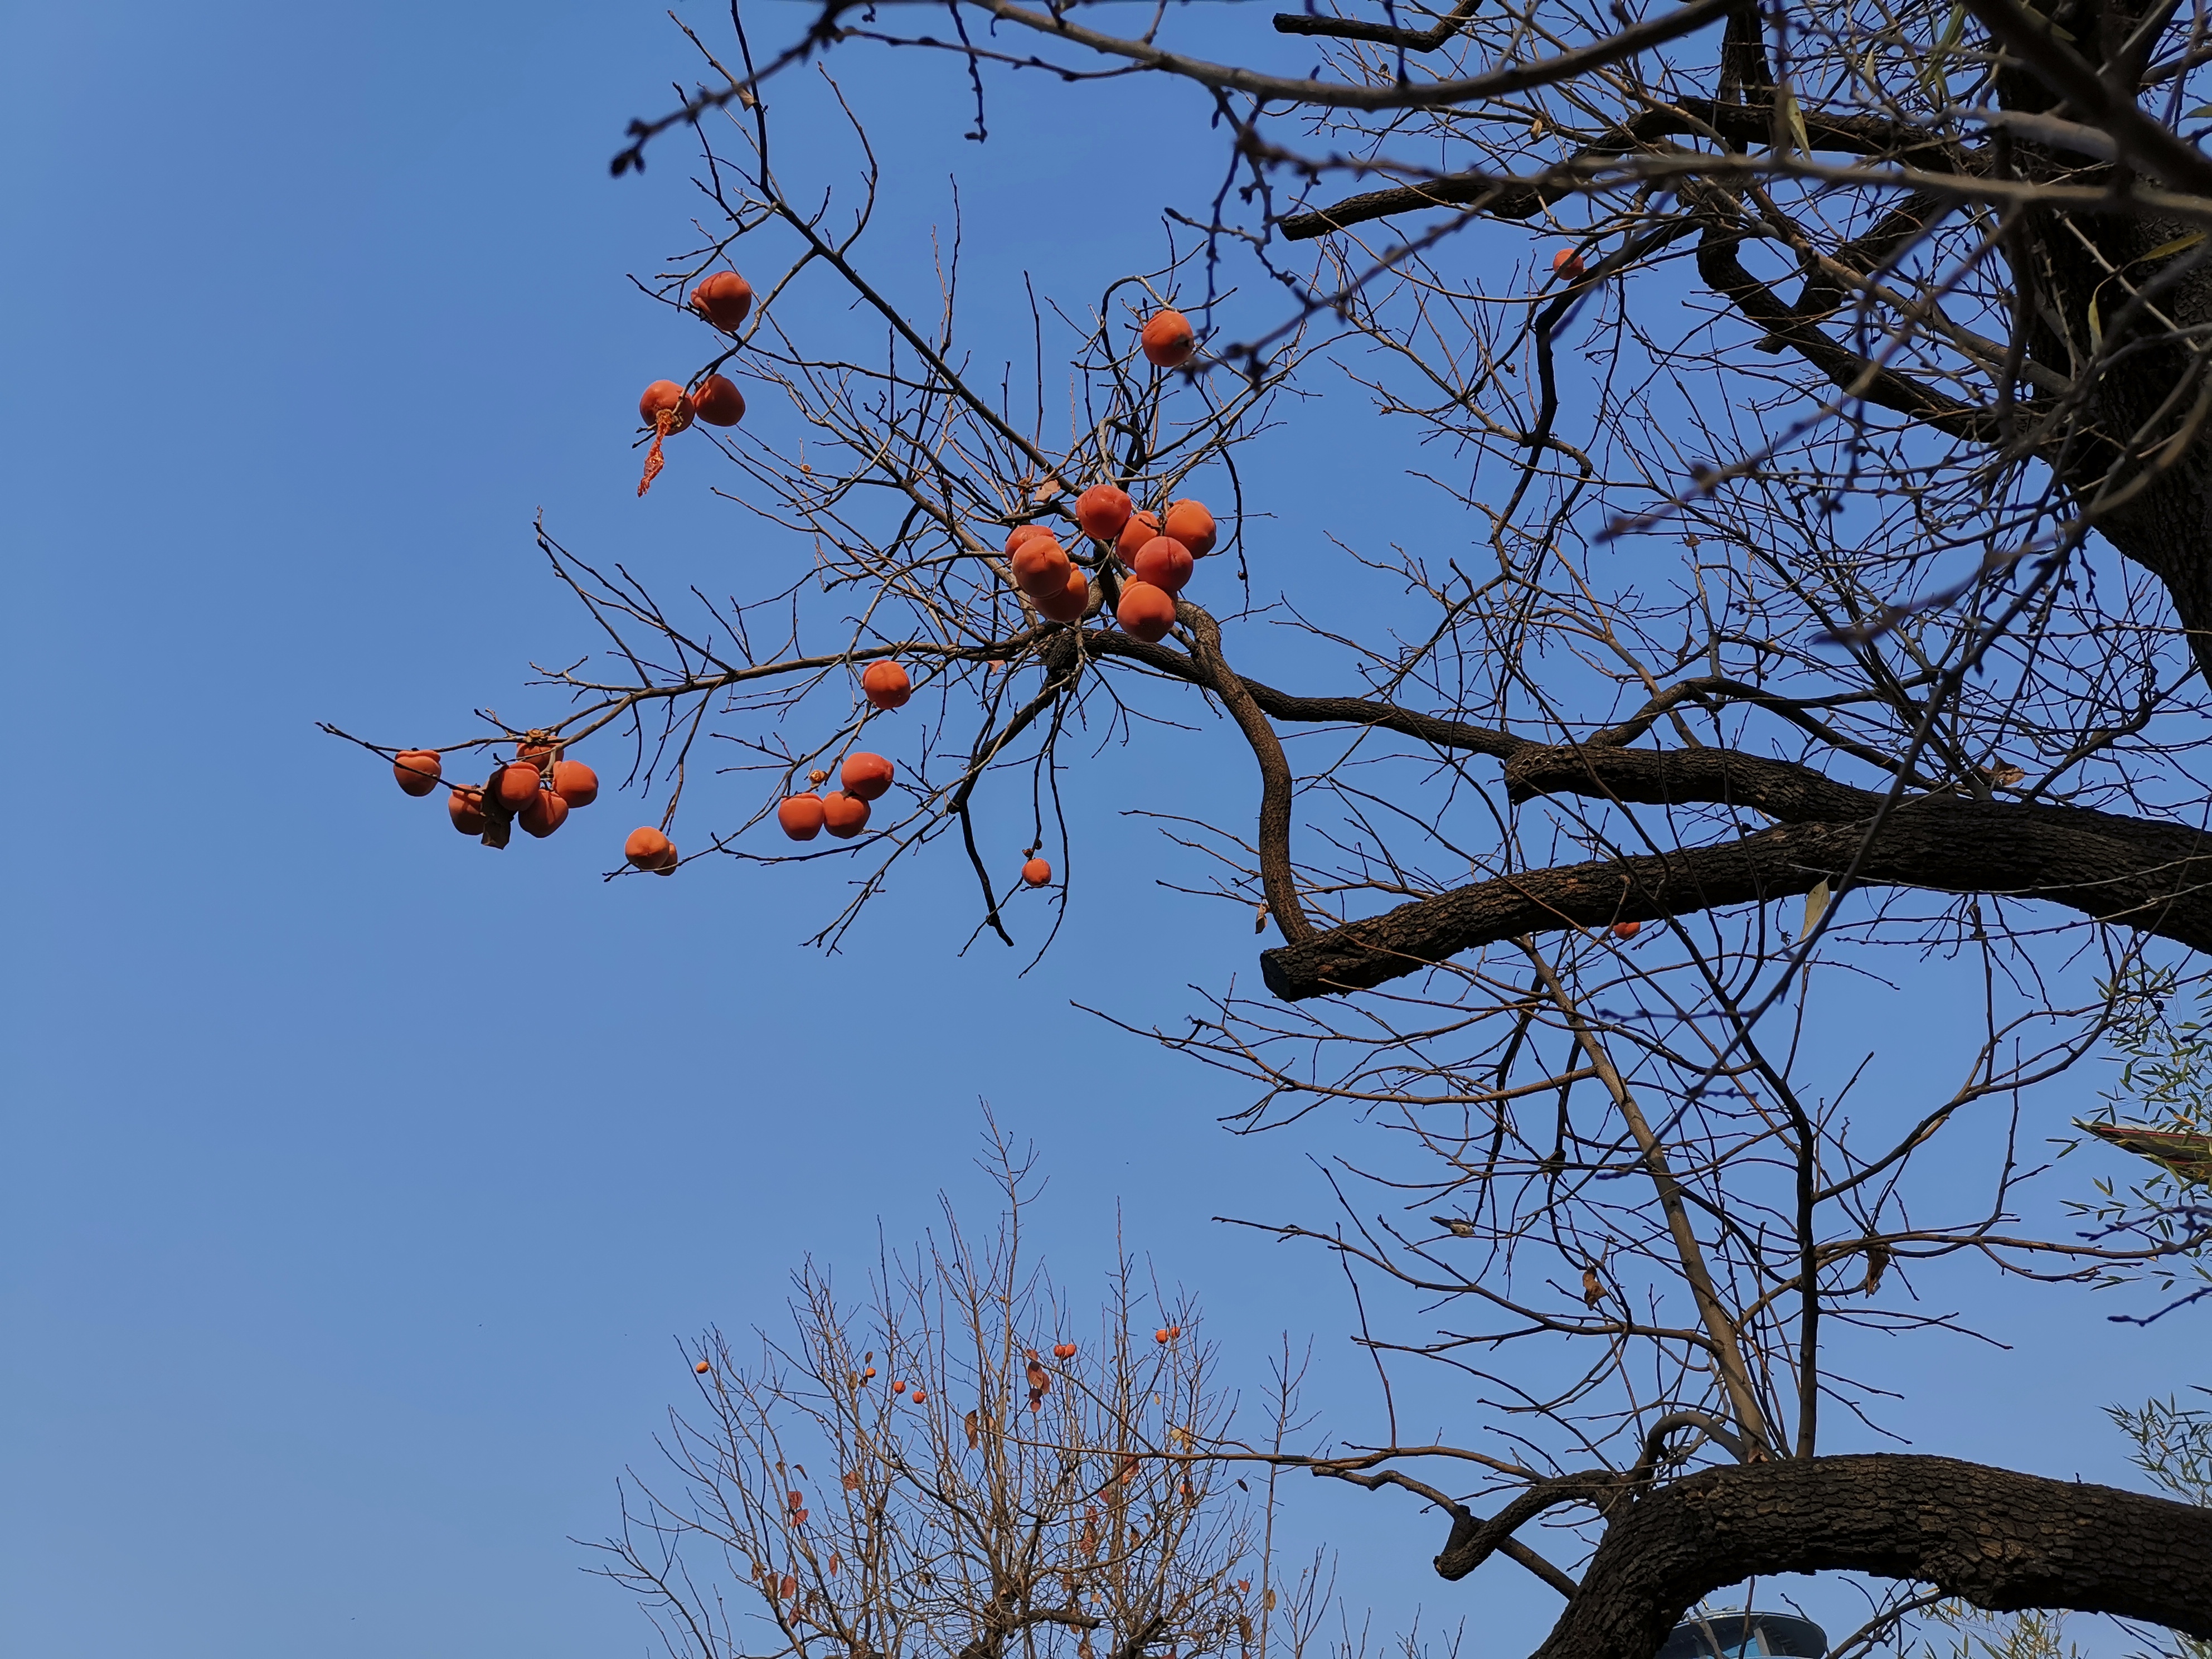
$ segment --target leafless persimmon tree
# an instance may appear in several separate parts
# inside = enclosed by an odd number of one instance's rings
[[[1313,1641],[1329,1599],[1325,1561],[1280,1576],[1273,1548],[1273,1466],[1237,1474],[1212,1454],[1236,1426],[1194,1306],[1143,1281],[1133,1260],[1117,1262],[1104,1308],[1082,1313],[1024,1250],[1021,1213],[1037,1189],[1028,1162],[994,1132],[986,1164],[1005,1203],[994,1231],[974,1237],[948,1204],[939,1236],[879,1263],[865,1305],[841,1299],[825,1270],[799,1273],[789,1337],[763,1335],[757,1361],[741,1364],[718,1332],[696,1347],[696,1407],[671,1413],[662,1468],[631,1478],[621,1531],[604,1545],[606,1576],[639,1594],[672,1652],[698,1659],[769,1652],[803,1659],[960,1654],[967,1659],[1135,1659],[1146,1653],[1297,1657]],[[1279,1370],[1267,1443],[1275,1447],[1295,1408],[1295,1374]]]
[[[1504,1553],[1566,1597],[1545,1659],[1642,1659],[1698,1598],[1752,1575],[1847,1569],[1901,1585],[1887,1620],[1927,1600],[2106,1612],[2212,1636],[2212,1518],[2187,1504],[1927,1455],[1836,1455],[1824,1425],[1879,1406],[1834,1360],[1837,1331],[1928,1327],[1911,1276],[1941,1256],[2063,1282],[2179,1270],[2208,1239],[2201,1206],[2115,1200],[2095,1233],[2022,1221],[2061,1080],[2118,1030],[2163,1043],[2202,985],[2212,930],[2204,684],[2212,669],[2212,161],[2195,143],[2212,41],[2203,6],[1964,0],[1947,9],[1703,0],[1667,9],[1540,0],[1280,15],[1237,63],[1179,49],[1171,12],[1131,35],[1092,8],[963,0],[945,7],[829,5],[798,40],[698,41],[706,88],[633,135],[618,173],[681,131],[699,143],[705,240],[653,284],[670,306],[735,260],[761,295],[742,329],[702,335],[700,364],[787,408],[798,441],[720,440],[732,495],[812,557],[740,601],[673,600],[544,535],[545,553],[614,648],[545,677],[568,708],[447,746],[628,755],[690,860],[854,859],[863,876],[817,942],[842,938],[896,860],[942,858],[974,872],[978,933],[1012,938],[979,813],[1074,869],[1056,781],[1139,721],[1217,711],[1257,774],[1249,821],[1188,826],[1189,888],[1277,929],[1259,997],[1225,992],[1170,1043],[1258,1087],[1243,1127],[1344,1108],[1380,1127],[1344,1162],[1342,1218],[1270,1224],[1436,1307],[1431,1329],[1364,1333],[1380,1355],[1423,1357],[1464,1377],[1468,1427],[1452,1446],[1401,1445],[1395,1423],[1340,1435],[1316,1472],[1416,1496],[1450,1517],[1437,1571],[1457,1579]],[[769,104],[855,52],[951,53],[984,104],[1002,74],[1182,86],[1223,146],[1169,258],[1018,320],[963,313],[948,237],[931,307],[893,295],[872,250],[875,156],[856,118],[861,178],[831,181],[774,143]],[[1367,526],[1324,574],[1278,558],[1243,460],[1275,419],[1376,419],[1405,437],[1406,523]],[[1202,494],[1225,532],[1156,643],[1114,625],[1123,571],[1072,528],[1075,492],[1108,482],[1149,508]],[[1949,1052],[1866,1100],[1826,1018],[1856,977],[1950,998]],[[774,841],[775,803],[867,744],[895,753],[901,780],[859,839],[804,853]],[[1059,526],[1091,583],[1084,618],[1050,622],[1012,580],[1006,539],[1026,522]],[[691,823],[685,778],[736,754],[762,784],[749,822]],[[1169,301],[1199,319],[1206,349],[1186,370],[1149,367],[1133,331]],[[824,288],[859,319],[828,339],[785,325],[787,295]],[[895,659],[918,687],[914,711],[890,717],[857,693],[860,672]],[[1585,1517],[1581,1560],[1549,1561],[1516,1534],[1562,1510]],[[2200,1096],[2133,1096],[2174,1128],[2204,1130]],[[1291,690],[1239,672],[1262,628]]]

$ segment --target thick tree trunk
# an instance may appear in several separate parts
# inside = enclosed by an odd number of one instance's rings
[[[1990,1612],[2047,1607],[2110,1613],[2212,1638],[2212,1510],[2105,1486],[2061,1481],[1935,1456],[1860,1455],[1759,1463],[1705,1472],[1661,1488],[1614,1516],[1574,1596],[1535,1659],[1649,1659],[1686,1610],[1705,1595],[1754,1576],[1846,1570],[1928,1585]],[[1455,1558],[1449,1546],[1436,1565],[1448,1577],[1460,1577],[1476,1563]]]

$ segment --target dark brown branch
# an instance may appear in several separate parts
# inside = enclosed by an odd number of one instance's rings
[[[1658,750],[1583,747],[1531,747],[1507,760],[1504,773],[1509,799],[1517,804],[1546,794],[1574,794],[1659,805],[1704,803],[1748,806],[1785,823],[1832,819],[1849,821],[1873,816],[1883,799],[1879,793],[1832,781],[1808,766],[1716,749]]]
[[[1976,441],[1994,441],[2001,436],[1990,416],[1871,362],[1838,343],[1817,326],[1818,316],[1796,312],[1746,270],[1737,254],[1738,233],[1715,228],[1700,241],[1698,257],[1699,273],[1707,284],[1773,340],[1791,349],[1849,395],[1908,416],[1947,434]]]
[[[1262,884],[1269,909],[1286,940],[1298,945],[1313,939],[1316,931],[1303,908],[1290,852],[1293,779],[1281,743],[1244,681],[1228,667],[1222,654],[1219,626],[1210,613],[1185,600],[1176,607],[1194,642],[1194,659],[1227,708],[1253,750],[1261,775],[1262,792],[1258,825],[1258,855]]]
[[[2109,1487],[2023,1474],[1943,1458],[1911,1455],[1857,1455],[1760,1463],[1704,1472],[1645,1496],[1608,1528],[1574,1597],[1535,1659],[1649,1659],[1686,1609],[1706,1594],[1757,1575],[1845,1570],[1925,1584],[1990,1612],[2058,1607],[2134,1619],[2205,1638],[2212,1632],[2212,1510]]]
[[[1537,1483],[1511,1500],[1497,1516],[1486,1521],[1464,1510],[1455,1517],[1443,1550],[1433,1559],[1437,1572],[1449,1581],[1463,1577],[1492,1554],[1498,1552],[1520,1527],[1553,1508],[1571,1503],[1589,1503],[1605,1511],[1626,1492],[1624,1478],[1613,1471],[1597,1470],[1557,1477]]]
[[[1279,33],[1360,40],[1424,52],[1438,49],[1452,38],[1479,9],[1482,0],[1460,0],[1460,3],[1428,29],[1419,30],[1363,21],[1321,16],[1304,13],[1278,13],[1273,19],[1273,28]]]
[[[1286,216],[1278,226],[1287,240],[1310,240],[1352,225],[1431,207],[1481,204],[1480,210],[1495,217],[1526,219],[1575,188],[1567,179],[1554,187],[1503,185],[1495,178],[1469,173],[1362,193],[1323,209]],[[1644,111],[1577,151],[1577,161],[1631,154],[1672,136],[1703,136],[1709,128],[1730,143],[1752,147],[1772,143],[1773,112],[1770,105],[1735,105],[1693,96]],[[1979,152],[1963,151],[1923,130],[1881,118],[1806,112],[1807,132],[1815,149],[1890,159],[1939,172],[1979,172],[1985,160]]]
[[[1900,804],[1860,857],[1871,825],[1866,821],[1786,823],[1728,843],[1657,854],[1633,854],[1504,876],[1407,904],[1261,955],[1268,989],[1286,1001],[1376,986],[1443,962],[1462,951],[1536,932],[1650,921],[1803,893],[1859,861],[1858,884],[2034,898],[2206,951],[2212,947],[2212,839],[2183,828],[2068,808],[1923,796]],[[1737,787],[1733,766],[1721,781]],[[1672,776],[1658,778],[1672,795]]]

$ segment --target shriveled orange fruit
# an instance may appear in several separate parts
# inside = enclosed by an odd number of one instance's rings
[[[691,423],[695,406],[680,385],[670,380],[659,380],[650,384],[641,397],[639,406],[642,423],[672,433],[682,430]]]
[[[865,696],[879,709],[894,710],[904,705],[910,698],[912,689],[910,678],[903,666],[896,661],[884,660],[872,664],[862,674],[860,683]]]
[[[647,826],[634,830],[625,842],[624,856],[632,866],[642,871],[658,870],[674,862],[676,849],[667,836],[659,830]]]
[[[754,292],[749,282],[734,270],[713,273],[696,286],[690,295],[692,307],[713,325],[726,331],[735,332],[745,320],[753,302]]]
[[[483,809],[483,791],[473,787],[454,788],[450,793],[448,804],[449,817],[455,830],[464,835],[480,836],[488,825]]]
[[[1155,366],[1169,368],[1182,366],[1195,351],[1195,335],[1188,318],[1170,307],[1157,311],[1145,325],[1140,336],[1140,344],[1144,356]]]
[[[1048,884],[1052,877],[1052,867],[1049,861],[1041,857],[1032,857],[1024,863],[1022,871],[1022,878],[1027,885],[1032,888],[1040,888]]]
[[[1125,567],[1132,565],[1136,555],[1146,543],[1164,533],[1158,516],[1148,512],[1134,512],[1115,539],[1116,554]]]
[[[894,764],[880,755],[863,751],[852,754],[843,761],[841,769],[841,781],[844,792],[864,801],[871,801],[880,797],[889,790],[895,778]]]
[[[1610,930],[1613,936],[1623,940],[1633,939],[1640,933],[1641,922],[1634,921],[1628,921],[1613,924]]]
[[[825,823],[822,799],[811,793],[787,797],[779,804],[776,815],[780,826],[789,838],[799,842],[811,841],[819,832]]]
[[[1164,518],[1161,533],[1182,543],[1195,558],[1206,556],[1215,547],[1218,532],[1216,523],[1209,510],[1200,501],[1186,499],[1170,504]]]
[[[399,752],[395,757],[393,768],[395,779],[404,792],[411,797],[424,797],[436,787],[441,774],[441,757],[437,750],[410,750]]]
[[[690,396],[698,419],[710,425],[726,428],[738,424],[745,416],[746,405],[738,386],[719,374],[708,375]]]
[[[1116,615],[1122,629],[1135,637],[1147,642],[1156,642],[1165,636],[1176,621],[1175,601],[1170,594],[1148,582],[1133,580],[1124,584]]]
[[[866,827],[871,810],[866,801],[843,791],[831,793],[822,799],[825,826],[833,836],[841,839],[850,839],[859,835]]]
[[[1121,534],[1134,507],[1129,495],[1115,485],[1101,483],[1084,491],[1076,502],[1076,514],[1079,525],[1085,534],[1100,541],[1111,542]]]
[[[1193,555],[1182,541],[1164,535],[1155,538],[1139,552],[1132,569],[1136,580],[1152,585],[1171,594],[1181,591],[1189,580],[1193,570]]]

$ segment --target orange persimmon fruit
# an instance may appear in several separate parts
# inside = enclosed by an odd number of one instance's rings
[[[844,792],[864,801],[872,801],[879,798],[889,790],[895,778],[894,764],[880,755],[862,751],[849,755],[842,764],[840,778]]]
[[[1133,636],[1147,642],[1156,642],[1166,635],[1176,620],[1175,601],[1171,594],[1148,582],[1133,580],[1124,584],[1116,615],[1121,627]]]
[[[1179,592],[1189,580],[1193,568],[1193,552],[1180,540],[1163,535],[1148,543],[1138,554],[1132,568],[1136,580],[1156,586],[1170,594]]]
[[[871,811],[867,801],[842,791],[831,793],[822,799],[825,826],[832,836],[840,839],[850,839],[859,835],[866,827]]]
[[[1060,594],[1066,586],[1071,560],[1055,539],[1048,534],[1027,538],[1016,548],[1011,560],[1012,573],[1018,586],[1032,599]]]
[[[1038,536],[1057,538],[1049,526],[1040,523],[1030,522],[1015,526],[1009,533],[1003,550],[1009,556],[1013,554],[1024,542]]]
[[[1553,267],[1555,276],[1565,282],[1571,283],[1580,280],[1586,273],[1586,267],[1577,252],[1571,248],[1559,250],[1553,256]]]
[[[1182,366],[1194,355],[1196,344],[1194,329],[1186,316],[1172,307],[1165,307],[1155,313],[1144,325],[1140,336],[1140,345],[1144,355],[1153,365],[1168,369]]]
[[[665,433],[680,432],[691,423],[695,410],[691,400],[678,383],[665,379],[652,382],[641,395],[639,404],[641,421],[647,426]]]
[[[541,791],[542,772],[535,762],[518,761],[501,767],[495,780],[494,793],[499,804],[509,812],[518,812],[528,805]]]
[[[517,820],[527,833],[537,838],[548,837],[561,827],[570,810],[569,803],[558,793],[547,788],[535,791],[532,800],[517,811]]]
[[[1049,861],[1041,857],[1032,857],[1024,863],[1021,872],[1024,883],[1032,888],[1040,888],[1048,884],[1052,877],[1052,867]]]
[[[1218,528],[1211,512],[1200,501],[1186,499],[1169,505],[1160,533],[1183,544],[1195,558],[1206,556],[1217,544]]]
[[[411,797],[424,797],[435,788],[441,775],[441,758],[439,751],[422,750],[398,751],[394,760],[393,769],[395,779],[403,791]]]
[[[1033,599],[1040,613],[1048,620],[1063,623],[1079,622],[1088,611],[1090,601],[1090,586],[1087,574],[1084,569],[1071,563],[1064,586],[1060,592],[1033,595]]]
[[[702,1358],[695,1365],[695,1374],[704,1375],[709,1372],[712,1369],[710,1362]]]
[[[1123,566],[1132,565],[1136,555],[1146,543],[1163,533],[1159,517],[1149,512],[1134,512],[1131,516],[1116,538],[1115,550]]]
[[[667,836],[659,830],[650,827],[640,827],[633,831],[625,842],[624,856],[632,866],[641,871],[656,871],[674,863],[677,851]]]
[[[1110,542],[1119,536],[1133,512],[1133,505],[1127,493],[1111,483],[1099,483],[1084,491],[1076,502],[1076,518],[1083,533],[1097,540]]]
[[[863,672],[860,682],[863,693],[874,706],[884,710],[894,710],[904,705],[912,695],[911,681],[905,668],[896,661],[883,660],[872,664]]]
[[[743,420],[747,408],[739,387],[721,374],[711,374],[690,395],[697,419],[710,425],[725,428],[734,426]]]
[[[787,798],[779,804],[776,816],[780,826],[790,839],[799,842],[811,841],[820,832],[825,821],[822,799],[813,793],[801,793]]]
[[[473,787],[458,787],[450,792],[448,805],[449,817],[455,830],[462,834],[472,836],[481,835],[486,828],[486,820],[483,809],[483,791]]]
[[[734,270],[712,273],[694,288],[690,295],[690,305],[706,321],[726,332],[735,332],[746,319],[755,295],[749,282]]]
[[[560,760],[554,763],[550,770],[552,788],[572,809],[587,806],[595,801],[599,789],[599,781],[593,769],[580,762]]]
[[[1623,940],[1633,939],[1640,931],[1641,922],[1635,921],[1627,921],[1613,924],[1610,930],[1613,936]]]

